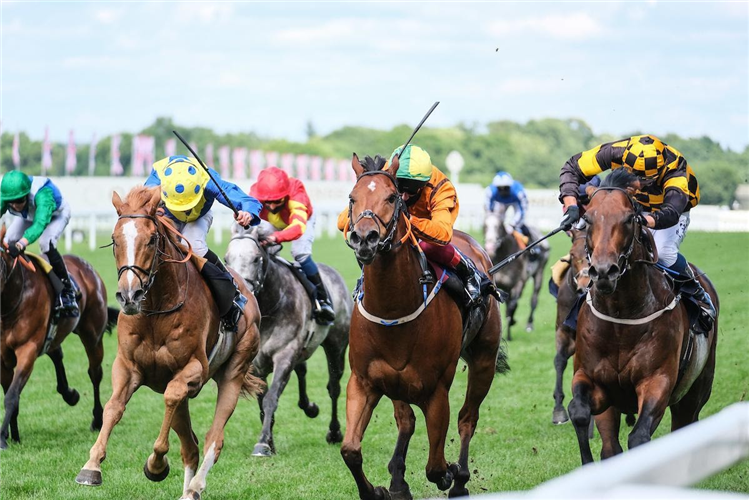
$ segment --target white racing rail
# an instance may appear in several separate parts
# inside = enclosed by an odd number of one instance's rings
[[[685,488],[724,470],[741,461],[749,458],[749,401],[731,405],[715,415],[607,460],[593,463],[579,468],[563,476],[550,480],[527,492],[514,492],[482,495],[478,497],[485,500],[538,499],[635,499],[639,500],[658,499],[749,499],[749,495]],[[749,488],[749,480],[745,479],[742,485],[735,486]]]

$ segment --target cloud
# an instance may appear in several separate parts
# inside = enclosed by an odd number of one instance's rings
[[[489,25],[489,33],[495,36],[504,37],[509,37],[528,34],[539,35],[562,40],[584,40],[601,37],[605,31],[598,21],[586,13],[579,12],[570,14],[551,15],[540,17],[533,17],[521,19],[495,21]]]
[[[125,12],[121,9],[114,9],[104,8],[102,9],[98,9],[94,11],[93,16],[95,20],[102,24],[110,25],[115,23],[119,21],[122,17]]]

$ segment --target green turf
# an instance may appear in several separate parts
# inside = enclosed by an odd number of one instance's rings
[[[0,481],[3,498],[179,498],[182,486],[182,467],[177,436],[171,433],[171,474],[163,483],[150,483],[141,470],[156,438],[163,414],[162,398],[145,387],[136,393],[110,440],[107,459],[102,466],[104,485],[98,489],[76,485],[74,479],[97,435],[87,430],[91,419],[91,386],[86,373],[86,358],[81,345],[73,335],[64,344],[66,365],[71,386],[80,390],[82,398],[76,407],[67,407],[56,392],[52,362],[46,357],[40,360],[21,398],[20,428],[22,443],[0,453]],[[556,427],[551,424],[552,395],[554,380],[554,301],[544,289],[536,319],[536,331],[530,334],[516,328],[515,339],[507,346],[512,372],[497,379],[482,409],[480,424],[471,448],[472,479],[468,486],[473,493],[527,489],[579,467],[579,454],[573,428],[569,424]],[[320,417],[310,420],[296,407],[297,383],[293,378],[280,402],[274,434],[278,455],[267,460],[250,457],[261,426],[255,401],[241,400],[227,427],[225,446],[221,459],[208,476],[207,498],[300,499],[356,498],[355,485],[340,456],[338,446],[327,445],[324,439],[329,419],[330,405],[325,388],[327,375],[323,353],[319,350],[311,360],[308,378],[309,397],[321,407]],[[713,395],[702,413],[703,418],[745,397],[749,386],[746,293],[749,234],[714,234],[690,232],[682,248],[689,259],[699,264],[712,278],[721,298],[720,333]],[[382,399],[363,441],[364,468],[373,484],[389,485],[387,466],[396,436],[390,403]],[[423,417],[417,409],[417,430],[409,450],[407,478],[416,497],[443,496],[423,475],[428,448]],[[315,246],[316,259],[339,268],[351,288],[359,272],[352,254],[340,239],[320,239]],[[701,487],[749,493],[749,461],[701,483]],[[201,439],[210,425],[215,399],[215,386],[212,382],[190,405],[195,431]],[[108,284],[110,302],[114,302],[116,274],[110,249],[91,252],[83,245],[76,245],[75,252],[92,262]],[[461,364],[451,393],[452,417],[446,453],[449,461],[458,459],[456,416],[465,391],[466,377]],[[116,349],[116,336],[105,338],[105,379],[101,390],[105,399],[110,395],[110,372]],[[552,239],[553,259],[569,248],[563,235]],[[521,326],[528,312],[527,295],[518,311]],[[671,424],[667,413],[656,434],[663,435]],[[566,404],[569,400],[570,368],[565,376]],[[600,439],[593,439],[594,455],[600,451]],[[626,444],[626,426],[622,428],[622,444]]]

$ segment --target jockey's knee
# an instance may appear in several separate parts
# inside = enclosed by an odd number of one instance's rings
[[[312,258],[311,254],[298,254],[293,256],[296,261],[297,261],[304,272],[306,276],[313,276],[319,273],[319,270],[316,264]]]
[[[460,256],[451,242],[443,246],[422,240],[418,244],[428,259],[444,266],[449,266],[453,267],[460,260]]]
[[[679,255],[678,248],[665,247],[665,248],[658,249],[658,263],[665,267],[671,267],[676,261]]]
[[[205,241],[197,240],[191,242],[192,249],[192,253],[200,257],[205,257],[209,250],[207,243]]]
[[[40,252],[45,254],[49,252],[51,247],[55,247],[54,243],[51,238],[42,236],[39,241]]]

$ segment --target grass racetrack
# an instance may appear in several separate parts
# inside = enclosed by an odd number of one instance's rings
[[[87,361],[80,341],[72,334],[63,345],[69,383],[82,394],[76,407],[68,407],[56,391],[53,365],[47,356],[37,361],[33,374],[21,396],[19,423],[21,445],[9,441],[9,449],[0,452],[0,494],[3,499],[37,498],[76,499],[175,499],[181,496],[183,471],[176,434],[171,433],[170,476],[159,484],[145,479],[142,469],[156,439],[163,415],[163,397],[143,387],[134,395],[110,440],[106,460],[102,465],[103,487],[93,488],[76,485],[73,479],[86,461],[97,434],[89,431],[93,393],[87,373]],[[472,494],[532,488],[542,482],[571,471],[580,465],[578,447],[571,423],[556,427],[551,424],[552,409],[555,302],[544,288],[536,318],[536,331],[527,335],[522,329],[528,314],[528,290],[520,303],[513,341],[507,345],[511,373],[497,377],[482,409],[478,430],[471,447],[471,481],[467,484]],[[326,389],[327,371],[322,350],[317,351],[309,364],[308,387],[310,399],[320,405],[320,416],[309,420],[297,406],[297,383],[294,375],[283,396],[276,416],[275,437],[278,455],[266,460],[249,456],[260,431],[257,402],[241,399],[226,429],[225,446],[219,461],[208,476],[205,499],[332,499],[357,498],[356,486],[341,458],[338,446],[324,442],[331,409]],[[711,398],[700,416],[706,417],[735,402],[745,399],[749,389],[747,284],[749,277],[749,234],[691,232],[682,246],[683,253],[709,275],[719,293],[721,309],[716,375]],[[389,400],[382,398],[363,441],[364,468],[373,485],[389,485],[387,467],[397,435]],[[415,497],[447,496],[425,479],[427,441],[423,416],[416,408],[417,424],[408,455],[406,478]],[[359,271],[351,252],[340,239],[322,239],[315,243],[315,259],[338,268],[352,288]],[[110,303],[115,304],[116,273],[110,248],[90,252],[85,244],[76,245],[73,252],[90,261],[106,281]],[[216,391],[211,381],[196,399],[190,401],[193,426],[201,445],[213,415]],[[466,377],[461,360],[451,394],[451,421],[446,450],[447,461],[458,460],[457,414],[465,393]],[[704,488],[749,493],[749,462],[742,463],[700,484]],[[102,398],[104,404],[111,394],[111,367],[116,351],[116,335],[106,336]],[[552,263],[570,247],[567,238],[559,234],[552,241]],[[671,426],[668,411],[654,437],[664,435]],[[572,363],[565,374],[565,407],[568,403]],[[339,418],[345,422],[345,373]],[[591,443],[597,460],[600,441],[597,435]],[[625,445],[629,428],[622,424],[621,444]],[[100,235],[99,242],[105,242],[109,235]],[[221,255],[225,248],[213,248]]]

